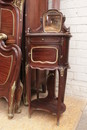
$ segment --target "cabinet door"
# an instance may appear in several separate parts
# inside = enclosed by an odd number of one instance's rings
[[[25,21],[26,26],[25,24],[26,28],[26,32],[28,28],[35,29],[39,27],[40,25],[40,18],[45,11],[47,11],[48,7],[48,0],[33,0],[35,1],[31,0],[26,0],[26,5],[25,9],[26,15],[25,13],[26,19],[25,17],[26,23]]]

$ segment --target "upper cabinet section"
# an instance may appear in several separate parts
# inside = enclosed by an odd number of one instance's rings
[[[62,34],[70,34],[70,28],[67,28],[64,23],[65,23],[66,18],[65,17],[62,13],[55,9],[51,9],[49,10],[43,14],[43,15],[41,19],[41,24],[36,30],[29,28],[29,29],[26,34],[30,32],[31,32],[35,33],[33,32],[37,33],[35,32],[40,33],[46,33],[46,35],[50,34],[50,32],[52,36],[52,34],[55,35],[57,34],[55,33]]]
[[[50,10],[46,12],[43,16],[43,32],[60,32],[61,31],[62,23],[63,16],[62,13],[61,13],[57,10]]]

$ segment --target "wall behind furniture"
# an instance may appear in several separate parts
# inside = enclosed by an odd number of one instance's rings
[[[66,93],[71,94],[82,97],[87,97],[87,0],[78,0],[80,1],[74,0],[60,0],[60,9],[66,17],[66,26],[69,27],[70,25],[70,29],[71,31],[72,37],[70,41],[69,59],[69,61],[71,69],[69,70],[68,71],[67,86]]]
[[[72,37],[70,41],[69,59],[70,67],[71,67],[68,71],[67,80],[66,89],[66,93],[70,95],[75,95],[81,97],[87,98],[87,0],[78,0],[80,1],[74,0],[60,0],[60,10],[66,17],[66,21],[65,23],[66,27],[70,27],[70,31],[72,35]],[[50,4],[50,9],[51,7],[51,1],[49,0]]]

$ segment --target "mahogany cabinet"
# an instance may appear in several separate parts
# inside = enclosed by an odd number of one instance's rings
[[[48,10],[48,0],[33,0],[35,1],[31,0],[26,0],[25,5],[25,33],[27,32],[30,27],[32,29],[35,30],[40,26],[40,19],[42,16],[42,14]],[[39,82],[39,86],[43,86],[42,87],[43,92],[45,92],[46,80],[46,71],[38,71]],[[32,70],[32,76],[31,74],[32,78],[32,90],[36,91],[35,85],[36,83],[36,70]],[[26,89],[26,81],[24,81],[24,93],[23,91],[24,95],[23,93],[24,100],[24,104],[26,105],[28,104],[27,100]],[[25,58],[25,68],[26,72],[24,72],[26,76],[27,68],[26,56],[25,54],[27,50],[26,51],[26,46],[24,45],[23,49],[24,47],[25,49],[23,55]],[[25,40],[25,44],[27,42],[27,40]]]
[[[69,66],[68,60],[69,42],[71,35],[68,28],[67,29],[64,25],[65,18],[62,13],[57,10],[52,9],[54,10],[49,10],[43,15],[42,26],[40,26],[39,30],[36,31],[32,31],[32,29],[28,30],[30,31],[26,33],[27,45],[26,43],[27,53],[27,71],[26,76],[27,90],[29,105],[29,114],[31,114],[31,108],[44,110],[57,114],[57,119],[58,123],[59,121],[60,114],[64,112],[66,108],[65,104],[64,103],[64,98],[65,88],[66,82],[67,70]],[[48,76],[47,83],[48,96],[45,98],[39,98],[39,88],[38,81],[39,83],[38,75],[37,73],[36,81],[37,95],[37,99],[31,101],[31,73],[32,69],[41,70],[50,70],[50,72]],[[53,69],[54,71],[58,71],[59,75],[58,95],[58,97],[55,97],[55,77],[53,72],[52,74]]]

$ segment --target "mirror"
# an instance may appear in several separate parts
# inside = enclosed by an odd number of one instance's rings
[[[53,10],[48,10],[48,12],[43,15],[43,31],[46,32],[60,32],[61,31],[62,21],[62,14],[56,10],[52,9]]]

